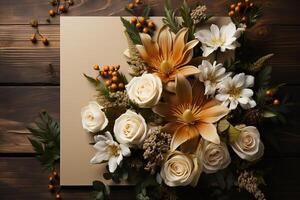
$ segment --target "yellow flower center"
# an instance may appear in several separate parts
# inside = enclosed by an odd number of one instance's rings
[[[108,151],[111,155],[116,156],[120,153],[117,152],[119,151],[119,147],[116,145],[112,144],[107,146],[108,150]]]
[[[238,98],[240,96],[241,90],[240,88],[232,87],[229,92],[229,94],[233,97]]]
[[[172,66],[170,62],[166,60],[163,60],[160,65],[160,70],[165,74],[169,74],[172,70]]]
[[[189,109],[187,109],[183,112],[182,117],[183,121],[187,123],[190,123],[194,121],[195,119],[195,118],[191,110]]]
[[[216,46],[220,46],[224,44],[225,42],[225,38],[219,37],[217,38],[213,38],[211,39],[211,43]]]

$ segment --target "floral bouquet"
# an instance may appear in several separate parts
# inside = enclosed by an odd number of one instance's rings
[[[276,119],[284,120],[283,115],[285,103],[273,98],[280,86],[270,86],[271,67],[265,64],[272,54],[261,57],[251,56],[247,53],[247,32],[256,22],[261,14],[260,7],[247,0],[230,5],[227,22],[220,25],[215,24],[212,15],[206,14],[206,6],[200,5],[190,8],[184,0],[179,10],[180,18],[175,17],[175,12],[167,2],[165,9],[164,26],[158,28],[149,17],[150,7],[146,7],[141,17],[132,17],[131,21],[121,18],[125,28],[125,36],[128,42],[128,48],[124,54],[128,62],[128,69],[131,76],[129,81],[119,70],[121,66],[95,65],[94,68],[98,73],[96,78],[85,75],[96,87],[98,97],[81,110],[83,129],[94,135],[93,143],[96,153],[91,160],[92,164],[106,163],[108,171],[103,174],[104,178],[118,183],[125,180],[138,186],[136,199],[176,199],[176,190],[180,190],[181,186],[200,186],[206,188],[214,188],[212,195],[220,196],[220,191],[235,189],[244,189],[254,195],[255,199],[264,200],[265,196],[258,186],[264,182],[260,172],[254,167],[264,154],[263,134],[259,128],[263,123],[276,122]],[[99,185],[96,199],[104,199],[110,193],[98,182],[94,182]],[[134,11],[132,4],[128,9]]]

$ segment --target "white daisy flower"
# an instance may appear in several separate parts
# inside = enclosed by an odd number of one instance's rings
[[[198,66],[199,70],[201,71],[199,76],[199,80],[204,83],[205,87],[205,95],[214,95],[217,88],[218,83],[219,83],[227,77],[231,75],[231,73],[226,73],[226,70],[220,62],[218,65],[216,61],[214,61],[212,65],[211,63],[205,60],[203,60],[201,65]]]
[[[241,46],[240,45],[236,40],[240,37],[241,33],[245,30],[243,28],[239,28],[237,29],[234,23],[232,22],[231,22],[227,25],[225,25],[220,28],[217,25],[213,24],[211,25],[210,30],[200,30],[194,34],[197,39],[202,43],[202,47],[201,48],[203,52],[203,56],[206,57],[219,48],[224,53],[226,49],[233,50],[237,47]]]
[[[111,173],[115,171],[117,167],[123,159],[123,156],[130,156],[130,150],[126,145],[122,144],[120,144],[114,141],[112,136],[109,131],[105,132],[105,135],[98,135],[94,137],[96,143],[94,147],[97,151],[95,156],[89,161],[93,164],[101,163],[104,161],[108,161],[109,170]]]
[[[221,83],[218,84],[218,94],[216,95],[216,99],[223,102],[224,105],[229,106],[229,110],[235,110],[239,103],[240,104],[242,108],[247,109],[252,108],[256,106],[256,102],[252,99],[253,93],[253,91],[247,87],[252,87],[254,84],[254,77],[250,75],[246,75],[243,73],[241,73],[236,75],[232,78],[233,77],[228,77],[224,79]]]

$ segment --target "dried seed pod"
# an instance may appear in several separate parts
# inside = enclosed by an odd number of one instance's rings
[[[119,89],[122,90],[126,87],[125,86],[124,83],[119,83],[118,86]]]

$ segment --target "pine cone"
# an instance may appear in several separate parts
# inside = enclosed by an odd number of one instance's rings
[[[260,111],[258,110],[260,109],[250,109],[246,111],[244,120],[245,122],[245,124],[250,125],[256,126],[259,125],[262,119],[262,116]]]

